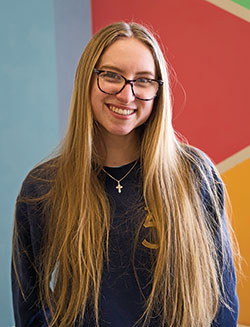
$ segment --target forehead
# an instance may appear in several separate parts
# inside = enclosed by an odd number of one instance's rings
[[[103,68],[104,65],[116,67],[122,71],[127,72],[132,72],[134,73],[142,71],[149,71],[155,75],[155,64],[153,56],[150,49],[141,41],[134,38],[123,38],[119,39],[106,49],[102,55],[99,62],[99,68]]]

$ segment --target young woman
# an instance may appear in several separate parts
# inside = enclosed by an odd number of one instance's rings
[[[156,40],[146,28],[138,24],[117,23],[105,27],[92,38],[82,55],[77,69],[72,99],[68,130],[57,154],[33,170],[24,182],[16,204],[16,215],[13,242],[13,265],[12,276],[13,298],[16,327],[53,326],[68,327],[75,326],[130,327],[134,326],[203,327],[217,326],[232,327],[237,325],[238,303],[235,287],[235,274],[231,248],[224,213],[223,185],[214,167],[203,153],[177,140],[171,122],[171,102],[166,63]]]

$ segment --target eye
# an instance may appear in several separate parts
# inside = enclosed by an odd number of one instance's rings
[[[139,78],[138,80],[137,78],[135,82],[136,86],[141,87],[148,87],[153,81],[151,79],[145,78]]]
[[[106,71],[102,73],[101,76],[104,80],[110,82],[119,83],[123,81],[123,78],[118,74],[114,72],[108,71]]]

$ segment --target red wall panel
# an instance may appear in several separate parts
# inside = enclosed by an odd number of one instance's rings
[[[174,88],[174,127],[187,138],[190,143],[204,150],[218,163],[245,147],[249,144],[249,120],[250,98],[249,80],[250,72],[250,44],[249,40],[250,32],[250,24],[235,16],[203,0],[160,0],[156,1],[148,0],[127,1],[101,0],[92,0],[92,29],[93,33],[103,26],[113,22],[122,20],[129,21],[136,21],[151,26],[155,32],[159,35],[166,50],[166,56],[176,73],[178,81]],[[184,88],[186,95],[186,101],[182,88]]]

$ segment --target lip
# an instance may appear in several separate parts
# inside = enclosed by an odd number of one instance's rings
[[[108,103],[106,105],[109,110],[113,116],[122,119],[128,119],[135,114],[136,110],[135,108],[131,108],[126,106],[116,105]],[[124,113],[118,112],[120,110],[124,111]]]

